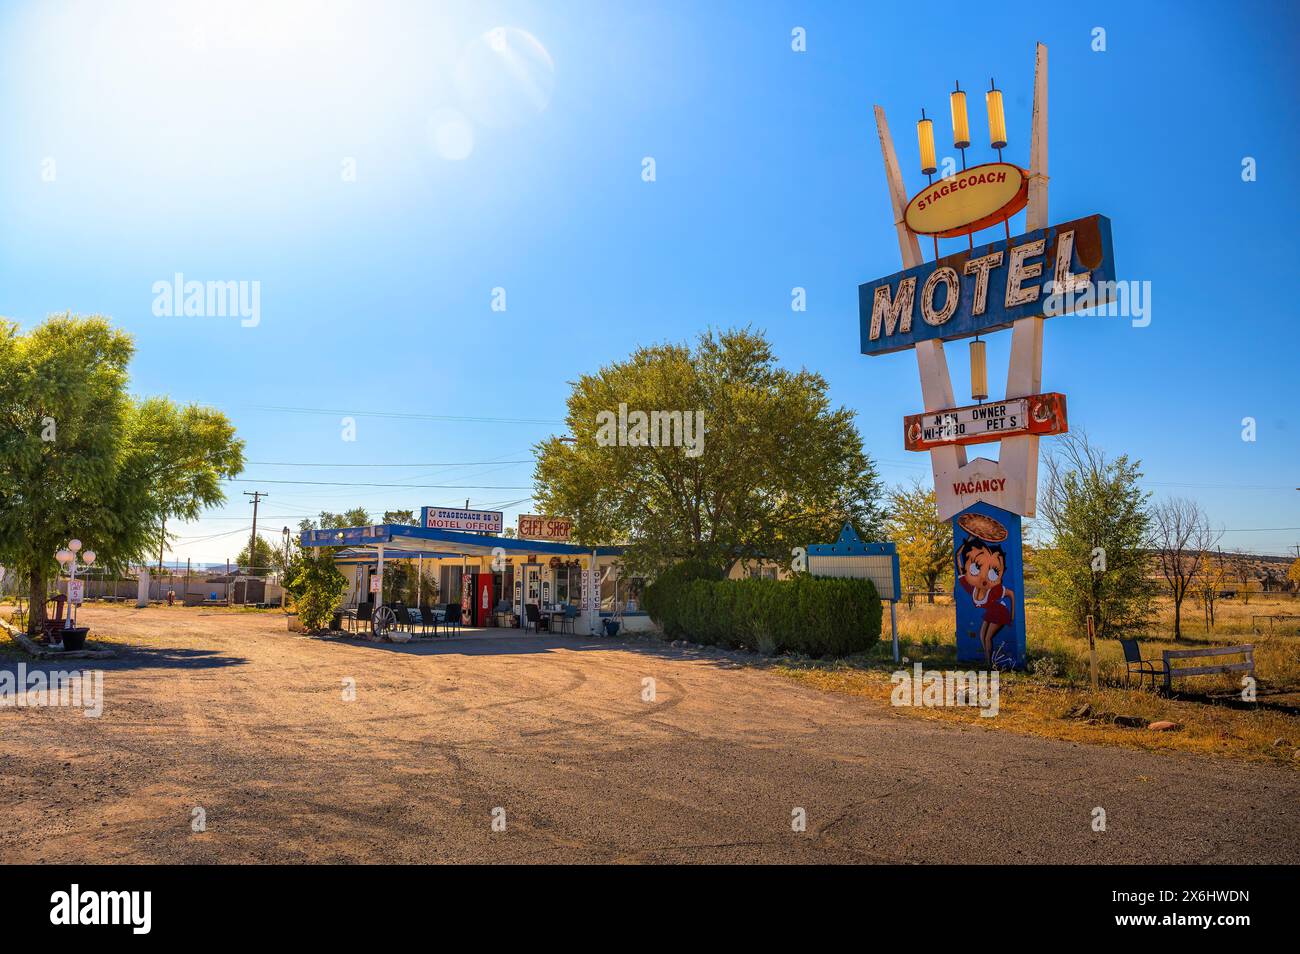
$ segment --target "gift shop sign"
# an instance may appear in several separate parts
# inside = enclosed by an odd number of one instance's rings
[[[520,515],[518,519],[518,526],[517,531],[519,538],[526,539],[568,542],[572,536],[572,520],[565,518],[558,518],[533,515]]]

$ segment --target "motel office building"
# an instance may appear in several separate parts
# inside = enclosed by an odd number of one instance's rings
[[[420,601],[427,604],[460,603],[466,626],[496,626],[498,612],[507,608],[517,626],[524,626],[526,603],[544,610],[569,605],[577,608],[576,634],[597,633],[602,619],[619,615],[627,632],[654,628],[641,608],[642,580],[623,575],[621,564],[622,546],[588,547],[552,540],[531,540],[436,527],[384,524],[365,527],[303,531],[300,541],[304,547],[336,547],[335,563],[349,582],[345,605],[352,606],[371,599],[381,585],[381,574],[392,571],[395,564],[405,564],[409,573],[437,580],[437,598],[424,593]]]

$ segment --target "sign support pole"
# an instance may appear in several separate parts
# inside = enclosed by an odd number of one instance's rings
[[[1090,671],[1091,687],[1093,691],[1097,691],[1099,682],[1098,671],[1098,660],[1095,642],[1095,637],[1094,620],[1093,615],[1089,614],[1086,618],[1090,660]]]
[[[1031,139],[1031,161],[1026,212],[1026,229],[1030,232],[1048,227],[1047,78],[1047,49],[1041,42],[1036,49]],[[1017,320],[1013,325],[1011,349],[1005,398],[1009,399],[1038,393],[1041,389],[1044,318],[1039,316]],[[999,461],[1007,472],[1025,476],[1023,505],[1015,508],[1022,516],[1034,517],[1036,511],[1036,493],[1040,438],[1034,434],[1004,439],[1000,445]]]
[[[896,601],[889,601],[893,652],[893,661],[897,664],[900,660],[900,651],[898,634],[896,616]]]

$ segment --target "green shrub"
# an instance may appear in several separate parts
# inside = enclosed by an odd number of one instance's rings
[[[815,656],[844,656],[870,649],[880,638],[883,613],[878,593],[870,580],[817,578],[802,574],[787,580],[697,578],[684,572],[670,577],[666,573],[647,588],[646,609],[668,638],[684,637],[701,643],[732,648],[743,645],[766,653],[797,652]]]
[[[286,589],[291,596],[301,624],[307,631],[312,632],[327,628],[334,613],[341,604],[349,581],[334,567],[334,548],[320,548],[316,554],[304,554],[297,562],[293,576],[287,581]]]
[[[667,635],[678,636],[682,635],[681,631],[676,629],[677,617],[675,610],[676,596],[668,596],[684,584],[697,580],[721,580],[724,576],[723,572],[715,566],[699,559],[687,559],[678,562],[660,574],[652,583],[645,587],[642,598],[642,607]]]

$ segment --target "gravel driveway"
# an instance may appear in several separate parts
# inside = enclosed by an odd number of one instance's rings
[[[86,607],[82,617],[98,630],[139,637],[139,649],[104,665],[104,709],[99,719],[68,708],[0,708],[0,860],[7,862],[1026,862],[1300,862],[1300,772],[1203,758],[1088,746],[913,718],[867,699],[820,692],[722,657],[647,643],[533,636],[399,645],[320,640],[288,633],[280,615],[193,609]],[[1107,831],[1092,831],[1093,808],[1105,808]],[[207,830],[192,830],[200,808]],[[807,830],[794,831],[800,808]]]

